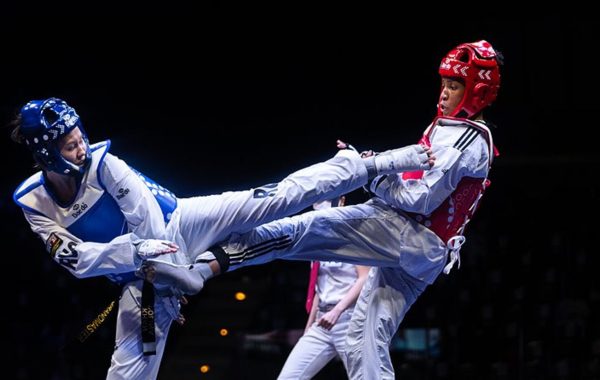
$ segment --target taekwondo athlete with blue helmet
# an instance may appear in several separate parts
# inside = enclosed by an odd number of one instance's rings
[[[159,256],[161,261],[174,265],[191,265],[204,280],[227,268],[228,257],[218,255],[196,262],[196,256],[231,233],[246,231],[261,224],[298,212],[316,202],[341,195],[366,184],[369,178],[379,174],[430,168],[435,160],[430,150],[416,144],[374,158],[364,159],[351,150],[341,151],[332,159],[295,172],[279,183],[245,191],[190,198],[178,198],[137,171],[109,152],[110,140],[90,145],[80,119],[74,108],[58,98],[28,101],[13,122],[12,140],[26,144],[41,170],[22,183],[14,193],[14,200],[21,207],[32,229],[43,241],[54,260],[78,278],[103,275],[123,285],[117,320],[116,342],[107,379],[154,379],[157,375],[171,321],[183,322],[177,297],[182,294],[179,290],[156,284],[154,290],[133,274],[141,261]],[[154,307],[154,329],[149,330],[140,317],[146,307]]]

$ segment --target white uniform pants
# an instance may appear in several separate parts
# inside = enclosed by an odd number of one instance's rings
[[[174,212],[168,225],[166,238],[177,243],[181,249],[175,254],[163,255],[160,259],[178,264],[187,264],[192,262],[196,256],[233,232],[244,232],[264,223],[299,212],[317,202],[339,196],[367,184],[367,171],[363,161],[355,151],[341,150],[331,160],[297,171],[278,183],[247,191],[229,192],[220,195],[197,197],[178,200],[178,207]],[[143,356],[140,313],[141,281],[126,285],[119,306],[117,325],[116,348],[112,357],[107,379],[151,380],[156,378],[167,337],[171,319],[165,311],[160,297],[156,296],[155,311],[157,352],[155,356]]]
[[[143,280],[127,283],[123,288],[119,304],[115,344],[115,349],[111,358],[111,365],[108,372],[107,380],[156,379],[160,363],[165,347],[167,335],[172,321],[158,296],[155,297],[155,319],[156,355],[143,356],[141,325],[141,297]]]
[[[399,269],[373,267],[371,270],[355,306],[355,311],[349,324],[346,343],[346,363],[349,380],[363,380],[380,379],[391,380],[396,379],[389,350],[392,339],[405,315],[428,284],[424,282],[411,277]]]
[[[301,380],[313,378],[329,361],[338,355],[342,360],[345,358],[346,334],[352,313],[352,309],[347,309],[340,316],[338,320],[331,330],[327,330],[319,326],[315,322],[309,329],[300,339],[295,346],[288,357],[277,380]],[[316,321],[325,313],[317,311]]]
[[[347,368],[352,379],[394,379],[394,374],[389,353],[389,344],[406,312],[428,284],[432,283],[442,271],[447,258],[445,245],[433,232],[387,205],[381,200],[375,198],[363,204],[314,211],[266,224],[244,234],[237,234],[220,244],[229,255],[240,262],[230,269],[269,262],[275,259],[338,261],[381,268],[371,271],[354,309],[354,316],[348,331]]]
[[[272,184],[246,191],[228,192],[218,195],[179,199],[179,205],[167,227],[167,235],[181,247],[181,251],[187,253],[188,259],[192,261],[196,256],[234,232],[241,233],[268,222],[297,213],[317,202],[341,196],[366,184],[368,180],[366,166],[357,153],[350,150],[341,150],[332,158],[326,161],[295,172],[277,184]]]

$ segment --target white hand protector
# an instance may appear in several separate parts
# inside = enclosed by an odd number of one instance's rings
[[[152,239],[147,239],[135,244],[134,244],[137,250],[138,257],[144,260],[158,256],[164,254],[173,253],[177,252],[179,248],[176,244],[169,241],[164,240]]]

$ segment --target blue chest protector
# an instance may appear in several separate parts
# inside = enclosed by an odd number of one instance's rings
[[[110,146],[110,141],[91,145],[92,157],[87,179],[81,186],[86,186],[85,191],[79,193],[84,196],[78,196],[67,211],[64,207],[60,207],[45,184],[43,176],[38,173],[37,178],[30,179],[23,191],[23,184],[15,195],[18,204],[25,209],[50,217],[59,223],[71,233],[84,241],[91,241],[101,243],[106,243],[123,234],[127,233],[127,223],[123,214],[114,198],[108,193],[98,177],[100,172],[104,158]],[[168,223],[174,210],[177,206],[177,200],[173,193],[159,185],[139,172],[134,170],[154,195],[162,211],[165,223]],[[106,276],[112,281],[123,284],[137,279],[133,272]]]

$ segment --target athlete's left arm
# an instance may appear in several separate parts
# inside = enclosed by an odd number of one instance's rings
[[[432,148],[436,159],[434,167],[420,176],[407,176],[402,173],[376,178],[371,185],[371,191],[384,200],[390,205],[405,211],[428,215],[434,211],[456,188],[460,180],[464,177],[485,178],[488,171],[489,149],[486,141],[480,134],[466,144],[461,142],[467,132],[467,128],[453,127],[438,128],[432,139]]]
[[[29,223],[33,232],[37,234],[45,243],[46,248],[52,259],[72,273],[76,278],[83,278],[111,274],[116,274],[134,271],[136,267],[137,239],[131,234],[119,235],[107,243],[85,242],[80,239],[51,219],[38,213],[24,210],[24,216]]]

